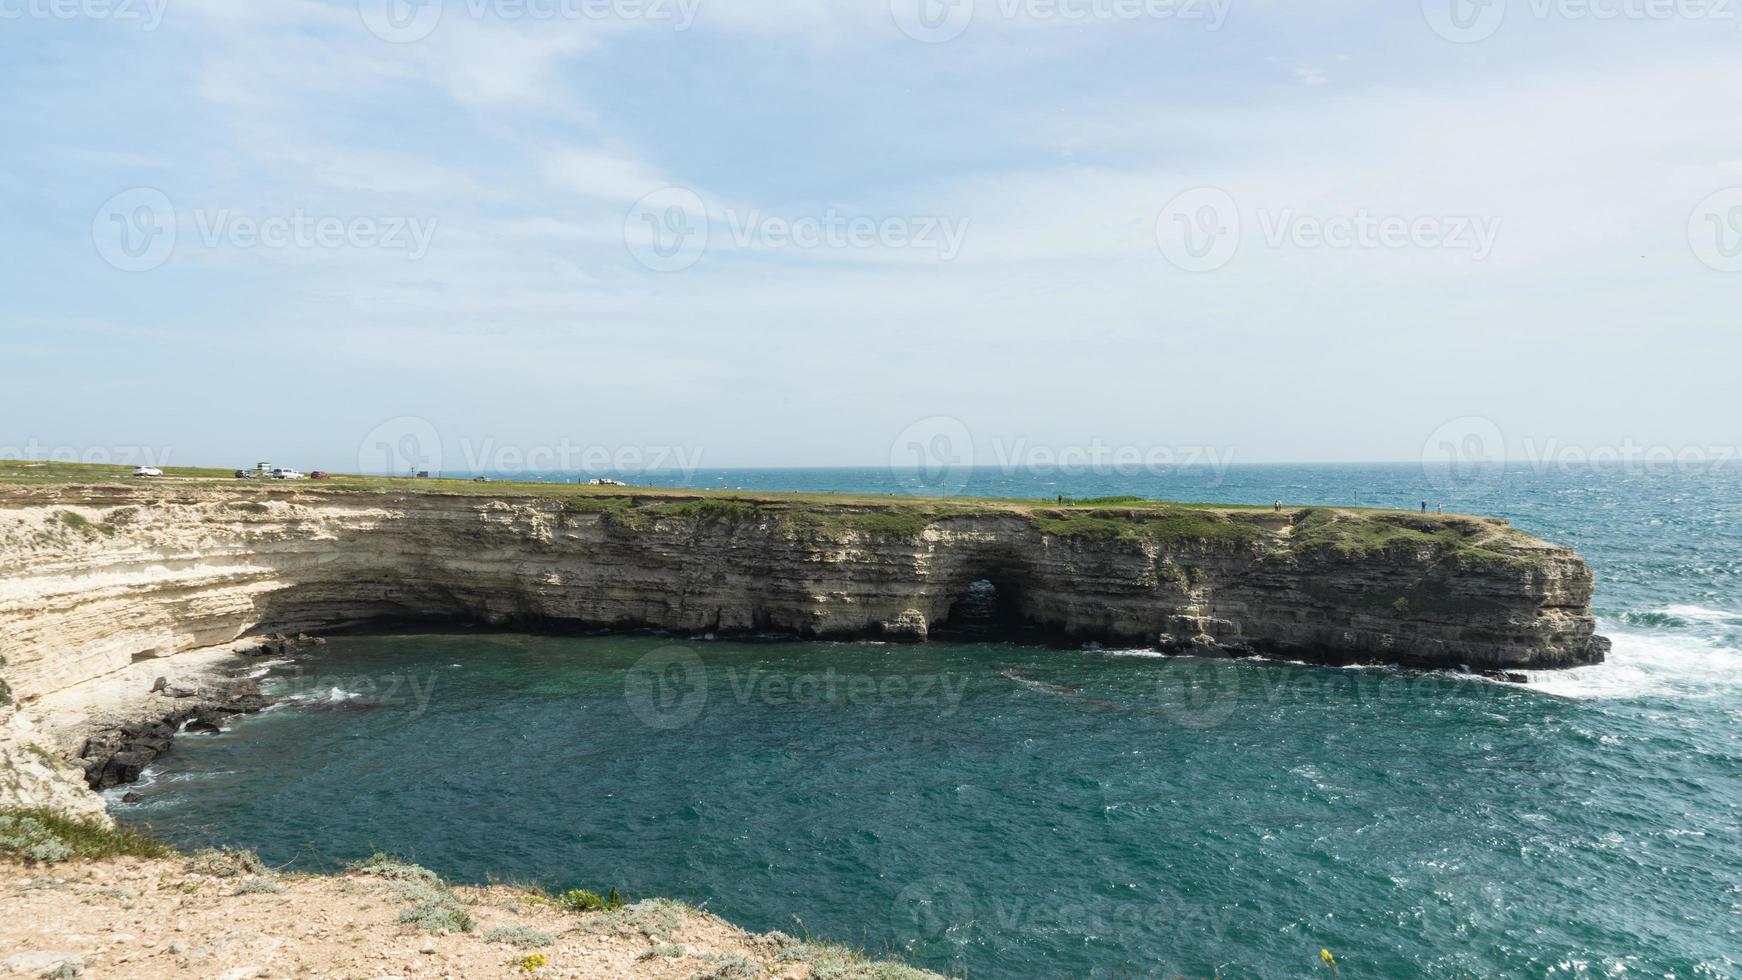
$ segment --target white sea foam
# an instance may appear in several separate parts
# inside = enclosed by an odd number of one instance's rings
[[[140,773],[137,779],[133,782],[116,786],[100,791],[98,795],[111,805],[119,804],[123,796],[129,793],[136,792],[148,788],[159,781],[160,771],[153,766],[147,765]]]
[[[363,696],[359,693],[346,691],[339,687],[335,686],[324,692],[292,695],[282,699],[279,704],[289,703],[298,704],[321,703],[338,703],[353,700]]]
[[[1710,609],[1695,605],[1678,605],[1669,606],[1660,611],[1664,614],[1692,623],[1726,626],[1742,626],[1742,616],[1734,612]]]
[[[1621,626],[1604,622],[1598,629],[1613,640],[1614,647],[1606,664],[1569,670],[1528,672],[1531,689],[1565,697],[1595,699],[1619,699],[1643,697],[1710,698],[1742,693],[1742,651],[1710,637]],[[1663,611],[1667,614],[1688,618],[1682,610],[1700,608],[1676,606]]]

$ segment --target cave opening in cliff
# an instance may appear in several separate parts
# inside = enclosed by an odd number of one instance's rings
[[[990,637],[1012,633],[1022,628],[1025,622],[1021,612],[1020,587],[1016,582],[1003,578],[980,578],[969,583],[952,604],[947,621],[939,627],[945,632],[966,637]]]

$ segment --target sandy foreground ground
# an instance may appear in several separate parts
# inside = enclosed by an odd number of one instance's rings
[[[605,977],[690,978],[918,978],[930,975],[900,967],[842,960],[843,951],[806,945],[779,933],[753,936],[704,911],[655,900],[604,912],[568,913],[546,898],[517,888],[434,887],[443,908],[458,909],[475,922],[469,932],[435,932],[401,920],[429,907],[431,885],[362,875],[306,876],[251,873],[198,857],[157,860],[124,857],[49,865],[0,864],[0,976],[158,978]]]

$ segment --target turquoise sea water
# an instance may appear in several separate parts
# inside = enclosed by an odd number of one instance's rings
[[[1182,499],[1406,506],[1445,499],[1449,509],[1502,514],[1528,530],[1581,549],[1598,571],[1601,626],[1617,643],[1609,665],[1534,677],[1529,688],[1447,676],[975,644],[898,645],[689,642],[656,636],[542,638],[484,634],[341,638],[304,662],[274,665],[269,683],[289,700],[217,737],[186,736],[149,774],[142,803],[115,809],[185,845],[249,845],[274,862],[319,869],[381,849],[409,856],[456,879],[514,878],[689,899],[752,929],[801,930],[968,977],[1299,976],[1319,972],[1319,948],[1336,951],[1342,976],[1735,976],[1742,971],[1742,471],[1614,467],[1439,478],[1416,467],[1256,467],[1155,477],[975,474],[966,492],[1002,496],[1137,494]],[[768,471],[723,475],[734,487],[897,491],[901,477],[875,471]]]

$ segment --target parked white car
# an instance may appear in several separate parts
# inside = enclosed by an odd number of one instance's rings
[[[136,477],[159,477],[163,476],[163,471],[159,468],[148,466],[140,466],[135,468],[132,475]]]
[[[299,471],[293,469],[281,468],[274,468],[271,472],[271,477],[275,479],[286,480],[298,480],[307,479],[307,475]]]

